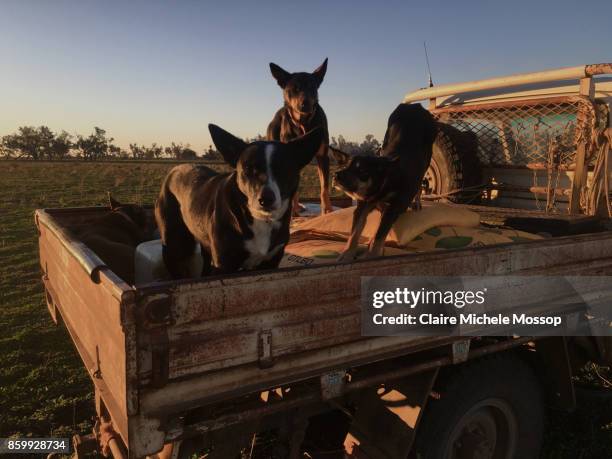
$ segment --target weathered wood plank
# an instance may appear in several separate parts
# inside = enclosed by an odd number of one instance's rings
[[[589,273],[592,269],[604,273],[612,263],[612,240],[610,233],[597,235],[569,237],[509,245],[393,257],[345,265],[333,265],[309,269],[289,270],[229,277],[222,280],[202,280],[172,287],[169,291],[172,298],[172,312],[175,322],[168,330],[170,354],[169,377],[182,377],[257,362],[259,358],[259,333],[265,330],[272,330],[271,353],[276,362],[292,356],[299,360],[299,353],[342,344],[348,344],[360,340],[360,278],[365,275],[471,275],[549,272],[568,274]],[[146,367],[142,366],[141,378],[148,378]]]
[[[57,297],[53,299],[94,383],[99,389],[108,408],[117,424],[116,428],[127,442],[126,369],[125,341],[122,329],[120,301],[116,296],[116,286],[108,276],[100,274],[100,283],[94,283],[78,261],[70,254],[55,233],[41,224],[39,241],[41,265]]]

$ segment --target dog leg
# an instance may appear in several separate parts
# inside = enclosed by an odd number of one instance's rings
[[[299,199],[298,192],[296,192],[293,197],[292,204],[292,216],[295,217],[299,216],[302,210],[303,210],[303,206],[299,203]]]
[[[168,271],[174,279],[192,278],[192,274],[189,268],[189,260],[193,255],[195,248],[195,241],[192,236],[191,242],[186,238],[182,240],[170,239],[167,244],[162,245],[162,253],[164,262]]]
[[[284,255],[284,247],[282,247],[282,250],[278,250],[276,254],[271,258],[259,264],[255,269],[258,270],[277,269]]]
[[[164,190],[156,202],[155,214],[162,241],[162,253],[164,262],[169,273],[175,279],[190,278],[191,274],[189,264],[189,259],[193,256],[196,245],[195,239],[184,223],[180,211],[180,207],[175,197],[170,193]]]
[[[211,259],[212,259],[210,275],[218,276],[235,273],[241,270],[243,258],[235,257],[231,251],[224,251],[214,247],[211,247]]]
[[[212,274],[212,256],[208,249],[201,245],[201,255],[203,262],[202,271],[201,276],[203,277],[208,276]]]
[[[422,208],[422,204],[421,197],[423,190],[422,186],[417,193],[411,206],[412,210],[417,211],[421,210]]]
[[[318,172],[320,184],[320,192],[321,214],[331,213],[333,209],[330,198],[329,193],[330,162],[328,152],[328,145],[323,144],[317,153],[316,156],[318,167]]]
[[[374,209],[375,205],[364,201],[359,201],[354,213],[352,224],[351,233],[344,250],[337,260],[339,262],[349,262],[354,260],[356,256],[360,236],[365,226],[369,213]]]
[[[367,258],[379,257],[383,255],[385,240],[393,225],[399,216],[406,211],[412,199],[411,197],[409,200],[404,200],[391,202],[383,211],[380,224],[374,237],[369,241],[368,251],[364,257]]]

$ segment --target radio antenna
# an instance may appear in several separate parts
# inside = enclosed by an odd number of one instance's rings
[[[423,43],[424,47],[426,62],[428,74],[429,83],[428,81],[429,87],[433,87],[434,86],[433,84],[430,66],[427,49],[426,42],[424,41]]]

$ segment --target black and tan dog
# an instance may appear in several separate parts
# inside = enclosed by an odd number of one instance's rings
[[[269,125],[267,131],[267,139],[275,141],[288,142],[301,136],[313,129],[320,127],[323,131],[323,141],[319,150],[316,155],[320,185],[321,213],[331,212],[332,207],[329,195],[329,185],[330,165],[328,153],[329,139],[328,128],[326,116],[318,101],[318,90],[324,78],[327,67],[327,59],[312,73],[304,72],[290,73],[273,63],[269,65],[273,76],[283,91],[284,106],[278,110]],[[299,201],[296,193],[293,204],[293,215],[299,214]]]
[[[185,164],[174,167],[164,181],[154,210],[162,240],[164,261],[169,272],[175,278],[189,277],[186,261],[195,252],[195,244],[199,242],[204,262],[203,274],[225,274],[243,270],[276,268],[284,253],[284,248],[288,241],[292,199],[298,188],[300,172],[314,157],[322,142],[323,130],[318,128],[288,143],[266,141],[247,144],[212,123],[209,128],[214,143],[226,162],[234,169],[231,173],[220,174],[204,166]]]
[[[380,156],[356,156],[351,158],[348,166],[335,174],[335,185],[358,202],[353,219],[351,234],[344,251],[338,261],[350,261],[355,258],[359,240],[369,213],[377,207],[382,213],[380,224],[374,237],[370,240],[367,257],[381,256],[386,238],[392,226],[400,215],[405,212],[420,192],[424,175],[431,161],[432,148],[437,132],[437,125],[432,115],[419,104],[400,104],[390,116]]]
[[[135,252],[137,245],[153,238],[153,222],[143,207],[133,204],[122,204],[113,198],[109,193],[109,206],[111,211],[83,225],[75,231],[78,238],[98,255],[101,260],[105,262],[112,271],[129,284],[134,284],[135,268]]]

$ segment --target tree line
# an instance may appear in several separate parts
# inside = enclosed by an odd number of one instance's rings
[[[95,126],[92,134],[86,136],[70,134],[64,130],[56,133],[46,126],[22,126],[15,133],[3,136],[0,140],[0,154],[5,157],[20,159],[45,160],[55,160],[77,158],[88,160],[113,159],[158,159],[167,158],[193,160],[198,157],[197,153],[187,144],[172,142],[170,146],[164,147],[155,143],[149,146],[131,143],[126,150],[114,144],[114,138],[110,137],[104,129]],[[216,152],[210,148],[206,152]]]
[[[73,135],[63,130],[56,133],[46,126],[22,126],[14,133],[6,135],[0,138],[0,155],[6,158],[40,160],[82,159],[87,160],[116,159],[137,159],[156,160],[165,158],[183,160],[194,160],[199,158],[211,160],[220,160],[221,156],[211,144],[199,155],[189,144],[177,143],[173,142],[167,147],[154,143],[149,146],[130,142],[128,149],[121,148],[113,143],[115,138],[110,137],[104,129],[95,126],[93,132],[86,136],[77,134]],[[369,133],[361,143],[348,141],[341,135],[331,138],[331,146],[351,154],[375,154],[381,146],[378,140]],[[249,142],[265,140],[264,136],[258,135],[244,141]]]

